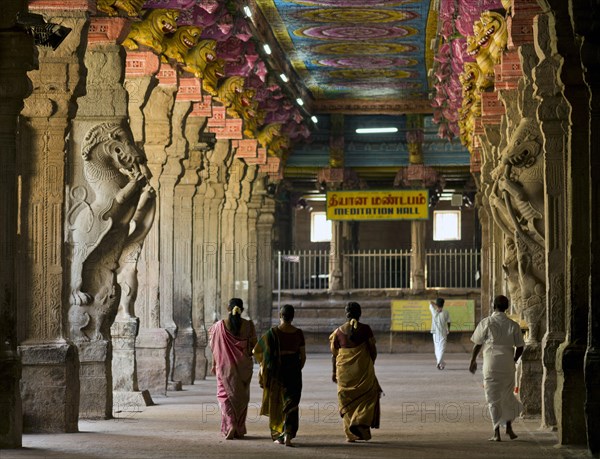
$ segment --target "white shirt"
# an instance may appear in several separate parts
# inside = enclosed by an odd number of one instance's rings
[[[448,311],[443,309],[438,312],[437,308],[430,304],[429,308],[432,315],[431,334],[439,334],[445,336],[449,334],[448,328],[448,324],[450,321],[450,319]]]
[[[483,372],[487,373],[491,371],[498,372],[514,372],[515,367],[514,362],[514,347],[523,347],[525,345],[520,327],[518,323],[508,318],[504,312],[495,311],[491,316],[483,319],[477,326],[470,340],[475,344],[483,346]]]

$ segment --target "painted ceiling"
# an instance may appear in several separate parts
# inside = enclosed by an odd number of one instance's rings
[[[432,55],[427,44],[435,33],[435,13],[431,12],[429,0],[255,0],[266,18],[279,44],[291,63],[296,73],[315,99],[385,99],[396,98],[411,99],[428,97],[427,60],[431,65]]]

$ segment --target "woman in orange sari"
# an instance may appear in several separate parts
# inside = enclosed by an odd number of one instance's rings
[[[245,424],[250,394],[250,384],[252,377],[253,369],[252,350],[256,343],[256,334],[253,322],[242,318],[243,302],[240,298],[232,298],[228,305],[229,316],[213,325],[209,331],[209,341],[213,356],[212,373],[216,375],[217,381],[217,396],[222,416],[221,431],[227,439],[242,438],[247,433]]]
[[[361,306],[355,302],[349,302],[345,310],[348,321],[333,332],[330,337],[333,367],[332,381],[337,382],[339,411],[342,418],[347,442],[371,439],[371,428],[379,428],[380,416],[380,406],[379,402],[381,390],[374,371],[374,364],[377,354],[373,332],[369,326],[358,321],[361,315]]]

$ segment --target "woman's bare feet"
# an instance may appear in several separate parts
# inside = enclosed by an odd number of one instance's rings
[[[285,434],[284,437],[284,442],[285,446],[289,447],[293,447],[296,446],[291,443],[291,436],[287,434]]]

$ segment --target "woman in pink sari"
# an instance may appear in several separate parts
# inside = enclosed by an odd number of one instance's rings
[[[242,318],[243,302],[240,298],[232,298],[228,305],[229,316],[213,325],[209,331],[209,341],[213,356],[213,362],[212,373],[216,375],[217,381],[217,396],[222,416],[221,431],[227,439],[242,438],[247,433],[245,424],[250,394],[250,386],[253,370],[252,350],[257,341],[253,322]]]

